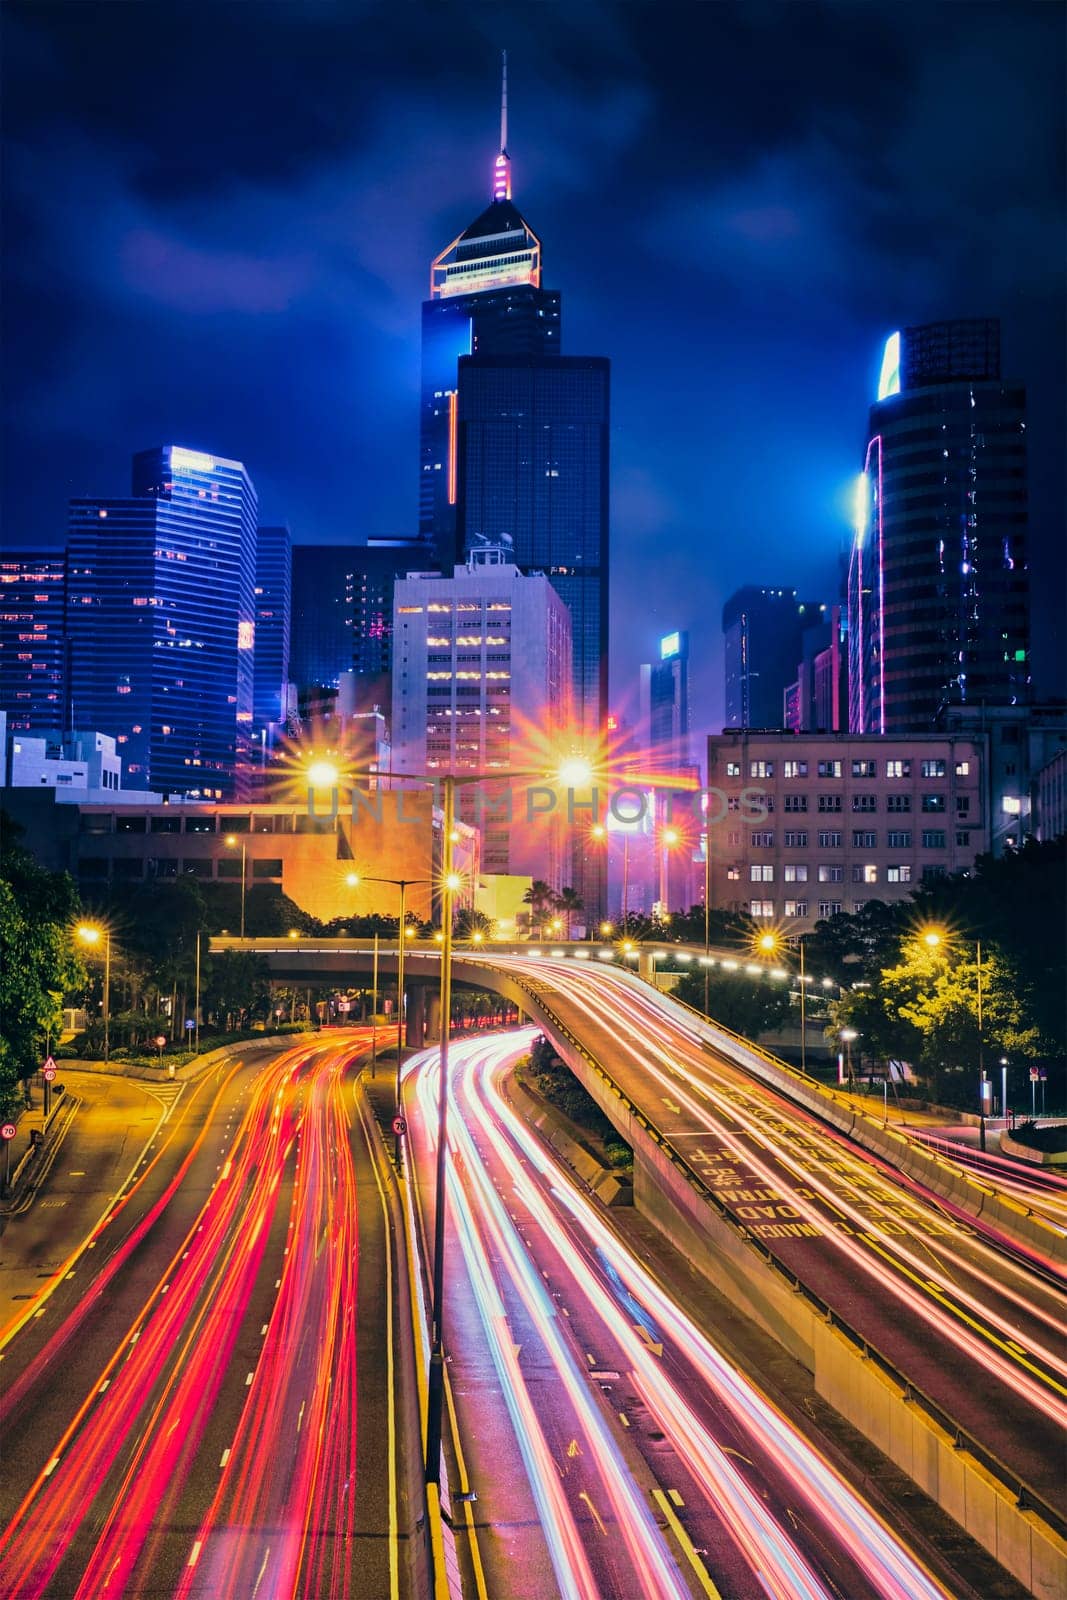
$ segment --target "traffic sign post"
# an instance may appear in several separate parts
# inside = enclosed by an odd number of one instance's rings
[[[9,1185],[10,1177],[11,1143],[15,1136],[17,1131],[16,1125],[9,1121],[0,1125],[0,1138],[3,1142],[4,1150],[4,1163],[2,1185],[2,1192],[6,1194]]]
[[[51,1114],[51,1085],[56,1076],[56,1064],[53,1057],[49,1054],[42,1065],[41,1071],[44,1082],[44,1119],[46,1124]]]
[[[402,1137],[407,1131],[407,1127],[406,1120],[403,1116],[398,1114],[392,1119],[392,1130],[398,1138]]]

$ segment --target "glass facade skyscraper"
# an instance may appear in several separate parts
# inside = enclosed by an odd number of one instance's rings
[[[291,613],[291,536],[287,526],[266,526],[258,528],[256,557],[253,737],[261,747],[272,748],[277,734],[287,720]]]
[[[571,611],[573,648],[573,715],[577,730],[593,745],[606,727],[608,682],[609,360],[597,357],[520,358],[477,356],[461,359],[459,374],[459,537],[468,551],[483,545],[505,545],[522,572],[542,571]]]
[[[724,727],[780,729],[785,725],[785,694],[796,678],[798,660],[802,659],[804,631],[822,621],[826,609],[817,601],[798,601],[796,589],[746,586],[730,596],[723,609],[725,669],[725,696]]]
[[[999,324],[991,319],[969,319],[906,329],[887,340],[876,402],[870,412],[869,441],[857,492],[856,525],[848,575],[850,728],[853,732],[894,734],[930,729],[948,706],[1015,705],[1030,697],[1029,587],[1027,570],[1026,399],[1023,386],[1001,380]]]
[[[130,786],[224,798],[241,797],[247,788],[253,708],[254,618],[257,522],[255,489],[241,463],[170,445],[137,454],[133,463],[133,496],[125,499],[78,499],[70,503],[67,603],[71,698],[77,724],[116,736]]]
[[[61,552],[7,550],[0,559],[0,710],[6,711],[8,731],[39,734],[60,733],[66,731],[67,689],[65,618],[66,556]]]
[[[463,555],[457,533],[457,370],[460,357],[473,354],[504,356],[546,356],[559,351],[561,334],[561,294],[541,287],[541,244],[510,199],[497,199],[432,263],[431,297],[422,308],[422,367],[420,415],[419,537],[432,544],[439,565],[446,570]]]

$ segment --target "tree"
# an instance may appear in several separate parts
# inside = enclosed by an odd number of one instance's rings
[[[763,978],[755,979],[748,975],[728,973],[715,969],[708,974],[709,1018],[734,1032],[754,1041],[762,1034],[782,1026],[790,1015],[790,998],[787,984]],[[699,1011],[704,1012],[704,974],[690,971],[684,974],[673,992],[682,1000]]]
[[[584,909],[584,903],[580,894],[572,887],[566,886],[554,898],[553,908],[557,914],[562,915],[564,922],[565,938],[569,940],[572,935],[572,922],[574,917]]]
[[[205,1010],[225,1026],[232,1017],[240,1027],[252,1012],[270,1004],[270,970],[266,958],[251,951],[222,951],[210,957],[206,967]]]
[[[544,924],[551,918],[555,899],[554,891],[546,881],[534,879],[523,897],[523,904],[530,906],[530,925],[543,931]]]
[[[455,928],[456,936],[461,939],[469,939],[475,934],[479,934],[484,938],[489,938],[493,925],[492,920],[485,912],[469,907],[462,907],[457,916]]]
[[[49,1035],[57,1039],[62,1027],[62,1001],[64,992],[84,982],[84,970],[73,949],[70,931],[79,906],[74,885],[68,874],[51,873],[40,867],[17,840],[22,830],[6,816],[0,834],[0,1116],[7,1117],[17,1109],[22,1097],[18,1085],[39,1068]]]

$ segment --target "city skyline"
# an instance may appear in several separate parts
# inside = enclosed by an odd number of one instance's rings
[[[426,292],[426,263],[489,196],[496,137],[498,43],[510,47],[513,193],[551,252],[551,282],[568,297],[568,350],[599,350],[613,359],[613,700],[634,699],[638,668],[661,634],[680,626],[692,634],[694,729],[722,723],[717,615],[726,596],[743,583],[777,581],[833,595],[882,342],[891,328],[940,316],[1000,316],[1006,365],[1029,389],[1035,689],[1056,694],[1060,479],[1056,253],[1042,250],[1059,216],[1053,156],[1061,110],[1041,60],[1050,24],[1041,8],[988,9],[961,22],[942,11],[920,57],[907,19],[795,9],[765,61],[754,15],[721,6],[703,29],[716,96],[686,94],[694,67],[667,52],[687,13],[668,8],[660,42],[637,14],[599,31],[580,17],[561,24],[553,58],[517,9],[497,8],[492,32],[466,14],[447,37],[428,11],[407,66],[391,60],[388,89],[370,83],[391,30],[345,27],[335,14],[300,28],[295,77],[337,53],[317,92],[337,124],[332,140],[313,117],[298,118],[284,152],[257,110],[245,134],[222,127],[222,85],[214,70],[202,89],[212,149],[180,119],[180,42],[152,108],[135,91],[125,44],[98,58],[95,35],[70,13],[14,9],[6,54],[27,69],[9,93],[8,215],[27,224],[20,268],[9,268],[9,392],[22,388],[27,402],[7,431],[9,537],[20,545],[58,545],[66,496],[116,492],[128,455],[165,437],[248,461],[266,522],[288,522],[296,544],[412,534],[416,528],[419,304]],[[777,87],[774,116],[746,114],[728,73],[744,84],[758,58]],[[34,257],[62,217],[80,230],[79,275]],[[87,134],[66,176],[56,166],[67,118],[83,117]],[[985,120],[968,122],[964,149],[945,109],[982,93]],[[41,297],[60,298],[67,338],[55,348]],[[216,46],[221,64],[246,36],[223,19]],[[81,211],[72,182],[94,176],[94,213]],[[149,387],[145,357],[167,358],[168,382]],[[273,48],[286,11],[271,8],[260,48]],[[965,205],[974,170],[984,182],[982,217]],[[591,274],[609,221],[612,271]],[[31,375],[48,372],[54,393],[47,417]],[[61,434],[64,473],[41,471]],[[697,251],[663,245],[667,220]],[[368,92],[342,94],[342,64]],[[996,239],[1010,224],[1014,245],[1006,265]],[[643,396],[656,385],[668,398],[650,415]],[[225,370],[204,372],[212,350],[225,356]],[[1026,118],[1010,115],[1026,81]],[[592,98],[564,94],[583,76]],[[299,249],[282,240],[303,217]],[[130,50],[152,20],[132,21]],[[784,70],[785,44],[805,72]],[[847,228],[849,268],[837,261]]]

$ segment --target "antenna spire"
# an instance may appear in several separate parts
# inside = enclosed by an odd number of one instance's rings
[[[499,153],[494,162],[493,175],[493,200],[497,201],[511,198],[510,160],[507,149],[508,115],[507,86],[507,51],[503,50],[502,55],[501,122],[500,145]]]

